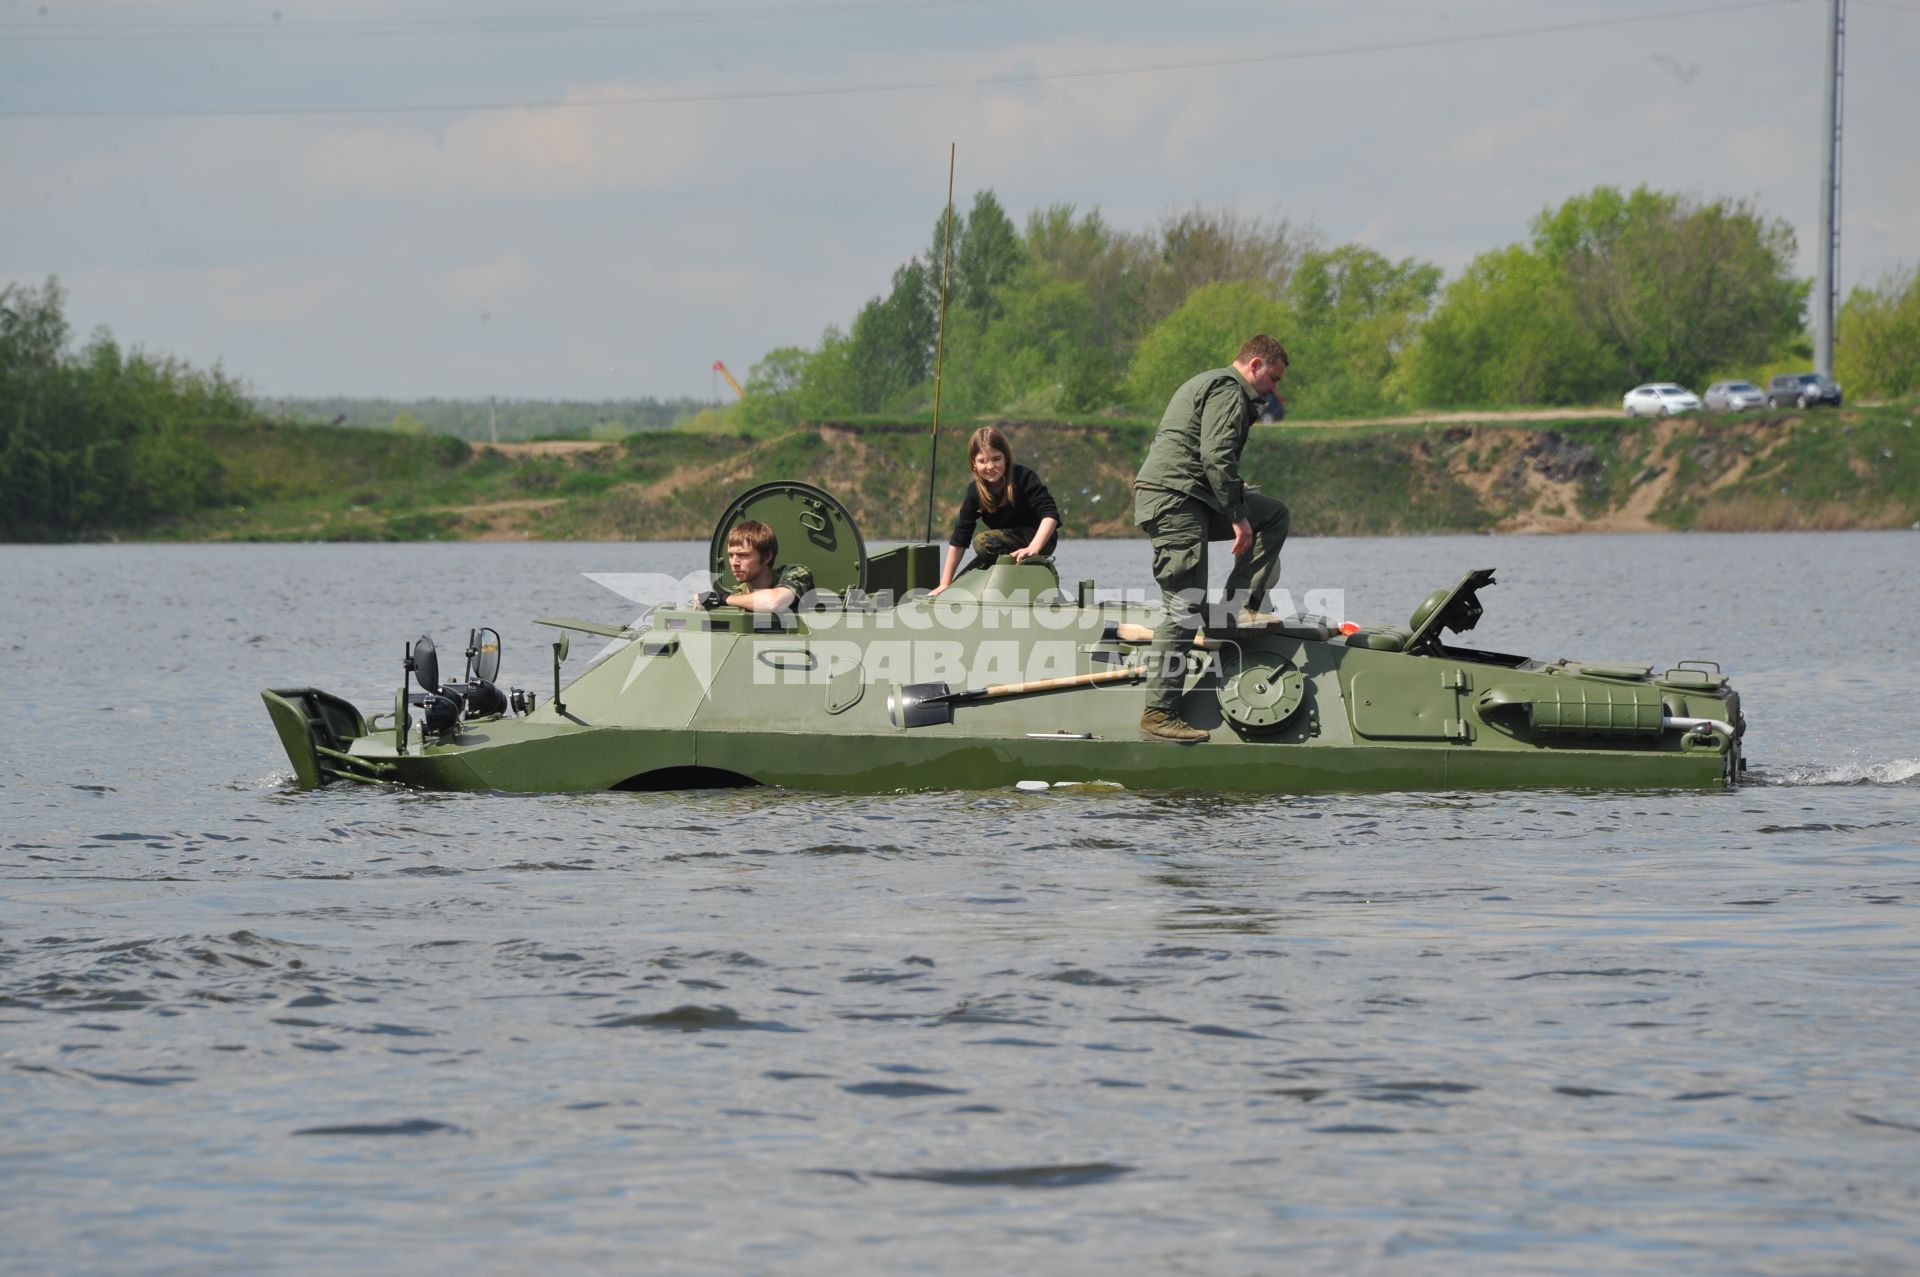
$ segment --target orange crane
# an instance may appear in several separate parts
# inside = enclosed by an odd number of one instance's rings
[[[726,381],[740,399],[745,399],[744,390],[729,371],[721,360],[716,360],[712,366],[713,370],[718,372]]]

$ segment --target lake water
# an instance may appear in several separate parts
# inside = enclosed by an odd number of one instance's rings
[[[1726,795],[1582,792],[1276,797],[1012,790],[847,798],[774,791],[568,796],[436,795],[348,787],[297,793],[257,689],[308,683],[386,707],[405,643],[424,630],[457,652],[471,624],[503,630],[506,681],[542,689],[546,614],[629,620],[635,610],[582,573],[693,570],[704,547],[665,545],[0,547],[0,1103],[0,1270],[22,1273],[1446,1273],[1881,1274],[1920,1269],[1920,598],[1914,533],[1560,538],[1300,539],[1287,552],[1284,586],[1342,590],[1349,619],[1400,623],[1427,592],[1480,565],[1499,569],[1475,643],[1545,657],[1721,661],[1744,696],[1752,783]],[[1143,543],[1066,544],[1063,575],[1146,587]]]

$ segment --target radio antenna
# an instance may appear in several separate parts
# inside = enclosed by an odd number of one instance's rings
[[[931,439],[926,529],[923,541],[930,545],[932,538],[944,354],[944,332],[947,307],[949,271],[953,225],[953,184],[957,144],[950,143],[949,175],[944,236],[934,390],[933,421]]]

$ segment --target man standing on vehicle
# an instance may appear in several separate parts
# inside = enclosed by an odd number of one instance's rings
[[[1278,572],[1280,552],[1290,528],[1289,508],[1280,501],[1245,489],[1238,467],[1251,425],[1285,373],[1290,359],[1273,337],[1261,333],[1247,340],[1230,367],[1211,370],[1191,378],[1174,393],[1135,481],[1135,520],[1151,539],[1154,575],[1163,595],[1165,616],[1153,636],[1153,664],[1140,729],[1143,739],[1192,744],[1206,739],[1209,731],[1189,725],[1179,714],[1186,650],[1200,624],[1207,583],[1207,542],[1231,539],[1235,559],[1214,629],[1248,628],[1268,620],[1258,613]]]

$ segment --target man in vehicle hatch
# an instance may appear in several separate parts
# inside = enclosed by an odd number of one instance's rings
[[[791,610],[815,588],[811,571],[802,564],[776,564],[779,547],[777,535],[767,524],[756,520],[742,520],[728,532],[727,553],[730,572],[742,588],[731,595],[715,588],[700,595],[696,603],[702,610],[730,606],[757,612],[773,613]]]
[[[1285,349],[1273,337],[1262,334],[1247,339],[1231,366],[1196,374],[1174,393],[1135,480],[1135,521],[1151,539],[1154,577],[1162,592],[1165,616],[1155,631],[1146,707],[1139,726],[1143,739],[1191,744],[1208,739],[1209,731],[1189,725],[1179,714],[1186,651],[1203,620],[1209,541],[1231,539],[1235,562],[1210,629],[1249,629],[1274,619],[1259,612],[1278,573],[1280,552],[1290,528],[1290,512],[1283,502],[1246,489],[1238,468],[1251,425],[1285,373],[1289,362]]]

